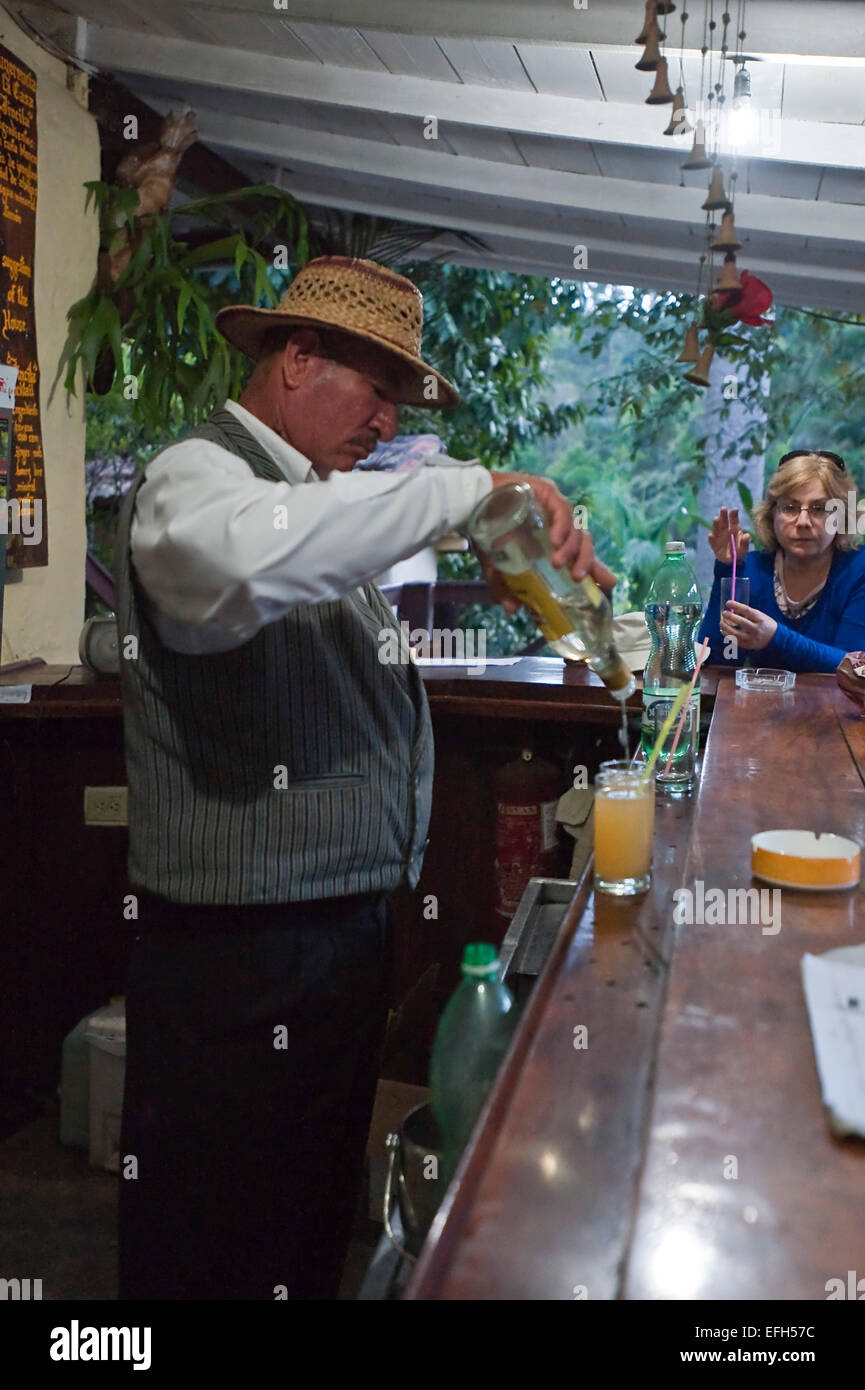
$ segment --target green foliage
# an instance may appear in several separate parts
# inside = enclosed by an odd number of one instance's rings
[[[96,182],[86,185],[100,212],[103,253],[117,253],[124,246],[127,230],[132,237],[132,256],[116,282],[107,288],[104,273],[89,294],[69,309],[70,332],[65,386],[74,395],[78,364],[83,363],[89,386],[106,395],[125,377],[128,408],[135,421],[159,435],[179,413],[189,424],[199,421],[228,396],[238,393],[249,366],[246,358],[215,331],[216,314],[223,305],[240,302],[272,305],[278,297],[279,275],[265,256],[277,234],[284,240],[291,258],[302,262],[308,254],[306,217],[289,194],[267,185],[254,185],[231,193],[185,203],[161,216],[134,221],[137,192]],[[178,221],[217,228],[219,233],[202,241],[175,235],[172,225]]]
[[[660,295],[614,286],[582,286],[582,311],[549,333],[544,371],[565,399],[581,398],[583,409],[579,423],[551,441],[540,440],[516,453],[516,467],[553,477],[568,497],[585,505],[596,550],[620,577],[615,596],[616,612],[641,607],[667,538],[695,542],[712,521],[698,512],[698,492],[709,471],[726,467],[744,508],[750,512],[755,499],[740,475],[750,459],[765,454],[769,471],[780,454],[793,447],[829,448],[845,455],[854,483],[865,484],[865,468],[855,453],[865,430],[865,367],[860,366],[865,318],[823,315],[811,310],[778,307],[774,326],[723,331],[717,346],[738,374],[727,399],[713,391],[710,411],[705,390],[684,381],[675,362],[688,324],[699,314],[694,296]],[[736,434],[728,426],[736,399],[746,426]]]
[[[548,393],[551,383],[545,367],[548,333],[555,325],[570,322],[579,303],[578,291],[569,297],[551,294],[550,281],[539,278],[425,262],[399,267],[424,293],[424,356],[460,389],[462,401],[458,409],[433,416],[424,411],[404,409],[401,429],[412,432],[435,428],[453,457],[480,459],[487,466],[511,467],[518,452],[539,438],[553,438],[582,417],[584,405],[578,400],[550,404]]]
[[[463,403],[452,413],[403,409],[400,430],[440,433],[448,453],[492,466],[549,475],[573,502],[585,505],[596,550],[619,576],[614,605],[618,612],[641,607],[668,538],[694,542],[711,521],[700,513],[697,496],[709,470],[729,467],[729,481],[748,512],[754,500],[742,475],[749,461],[766,453],[767,466],[792,447],[829,448],[846,455],[854,483],[865,485],[865,466],[856,453],[865,432],[865,318],[778,307],[772,327],[714,324],[716,347],[737,373],[734,392],[707,411],[707,392],[685,380],[676,361],[688,323],[703,316],[696,297],[522,276],[415,259],[437,230],[334,214],[308,232],[303,213],[287,194],[260,185],[225,197],[189,202],[145,228],[126,271],[108,296],[95,290],[69,312],[74,349],[66,384],[72,386],[79,359],[91,378],[108,359],[113,392],[88,409],[88,455],[106,454],[111,444],[131,458],[202,417],[241,386],[247,362],[215,332],[215,314],[224,303],[274,303],[285,283],[265,257],[277,228],[295,265],[322,253],[371,256],[408,274],[425,294],[424,356],[459,387]],[[537,634],[529,618],[509,619],[500,609],[466,612],[465,622],[487,626],[491,653],[518,650]],[[133,220],[135,193],[93,185],[102,213],[104,251]],[[178,238],[171,227],[180,218],[213,226],[217,234],[201,243]],[[441,561],[442,577],[472,573],[473,559],[457,556]],[[743,407],[741,432],[729,429],[733,393]],[[137,379],[138,399],[125,399],[119,383],[127,375]]]

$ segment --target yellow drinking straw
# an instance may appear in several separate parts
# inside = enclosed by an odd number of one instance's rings
[[[655,744],[646,763],[642,780],[647,781],[650,777],[660,754],[660,750],[684,704],[690,699],[702,664],[708,652],[708,639],[704,639],[694,673],[689,686],[681,688],[660,731]]]

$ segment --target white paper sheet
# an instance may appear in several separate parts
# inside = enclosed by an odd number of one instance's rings
[[[0,685],[0,703],[29,703],[31,699],[32,689],[32,685]]]
[[[865,1137],[865,945],[831,951],[819,956],[807,954],[802,958],[802,973],[824,1103],[827,1108],[830,1127],[839,1136],[859,1135]]]
[[[475,668],[479,666],[505,666],[515,664],[523,658],[518,656],[506,658],[492,658],[479,656],[459,659],[413,656],[413,661],[419,666],[446,666],[464,668],[468,667]]]

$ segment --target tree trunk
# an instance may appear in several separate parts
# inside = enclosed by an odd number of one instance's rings
[[[712,436],[719,435],[719,447],[710,450],[710,465],[698,494],[699,514],[711,521],[723,507],[739,506],[742,530],[752,530],[750,519],[742,508],[736,484],[737,479],[745,483],[756,502],[762,498],[764,486],[765,454],[761,453],[745,461],[737,451],[728,459],[721,458],[725,449],[733,442],[744,439],[755,423],[763,427],[764,440],[766,415],[763,401],[769,390],[768,376],[763,382],[763,395],[744,401],[735,394],[738,382],[744,378],[746,370],[716,355],[713,365],[711,386],[707,388],[705,406],[707,428]],[[706,532],[700,527],[696,556],[696,572],[706,601],[712,584],[714,557],[706,541]],[[726,419],[719,419],[722,407],[729,404],[729,413]]]

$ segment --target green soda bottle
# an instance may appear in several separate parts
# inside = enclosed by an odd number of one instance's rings
[[[442,1133],[443,1161],[439,1175],[442,1192],[451,1179],[509,1045],[516,1021],[516,1011],[511,991],[501,982],[496,947],[488,943],[470,943],[464,949],[461,966],[462,980],[447,1004],[439,1024],[432,1052],[430,1074],[431,1106]]]
[[[682,685],[689,685],[696,666],[694,642],[701,621],[702,603],[699,585],[686,555],[684,542],[668,542],[665,548],[665,558],[654,579],[647,598],[644,615],[653,645],[644,673],[641,742],[644,756],[648,757],[655,740],[656,707],[661,717],[668,712]],[[700,684],[698,679],[692,698],[695,708],[694,745],[692,758],[689,747],[689,735],[684,735],[675,754],[669,775],[665,774],[661,762],[655,780],[675,791],[678,782],[686,786],[692,778],[685,768],[698,754],[700,706]]]

